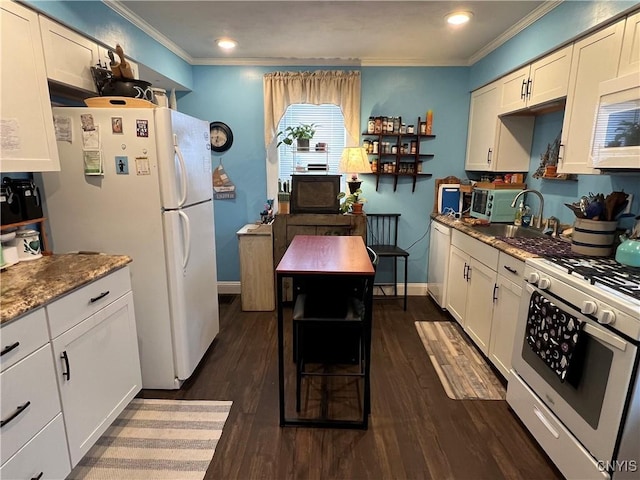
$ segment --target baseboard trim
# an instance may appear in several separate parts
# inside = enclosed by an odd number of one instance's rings
[[[218,294],[241,294],[241,285],[240,281],[223,281],[217,283],[218,290]]]

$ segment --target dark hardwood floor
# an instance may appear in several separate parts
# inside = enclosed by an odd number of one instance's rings
[[[368,431],[279,427],[278,403],[277,333],[275,312],[241,312],[239,296],[220,296],[220,333],[191,379],[178,391],[144,390],[139,395],[149,398],[232,400],[233,405],[213,460],[206,474],[207,479],[558,479],[562,477],[508,407],[506,401],[452,400],[447,397],[429,360],[414,326],[415,321],[450,321],[428,297],[410,297],[407,311],[402,311],[401,300],[375,300],[372,348],[372,409]]]

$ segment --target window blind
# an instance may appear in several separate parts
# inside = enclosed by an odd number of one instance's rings
[[[301,124],[316,124],[316,133],[310,141],[310,153],[294,153],[295,141],[292,147],[282,143],[279,148],[279,178],[284,181],[289,179],[294,172],[296,166],[293,162],[298,162],[301,167],[305,167],[310,163],[323,163],[328,162],[328,174],[342,174],[338,170],[339,161],[346,142],[346,133],[343,114],[339,106],[331,104],[316,105],[308,104],[294,104],[289,106],[278,127],[278,131],[284,131],[288,126],[295,127]],[[326,143],[328,152],[314,152],[315,143]],[[326,172],[321,171],[312,173],[322,174]],[[281,135],[278,140],[282,139]]]

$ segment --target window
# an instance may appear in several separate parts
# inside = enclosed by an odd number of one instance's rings
[[[328,174],[342,174],[338,170],[341,155],[346,143],[346,133],[343,114],[339,106],[331,104],[316,105],[308,104],[294,104],[288,107],[278,127],[278,131],[283,131],[288,127],[314,123],[316,127],[316,133],[310,141],[310,153],[293,152],[293,146],[282,144],[279,148],[279,179],[288,180],[293,172],[299,173],[306,172],[309,164],[323,164],[328,163]],[[315,143],[327,143],[327,152],[315,152]],[[322,171],[310,171],[309,173],[326,173]],[[294,162],[298,164],[296,169]]]

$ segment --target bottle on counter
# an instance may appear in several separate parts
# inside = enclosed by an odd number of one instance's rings
[[[525,209],[525,208],[522,200],[515,214],[514,223],[515,226],[521,226],[522,224],[522,217],[524,213]]]

